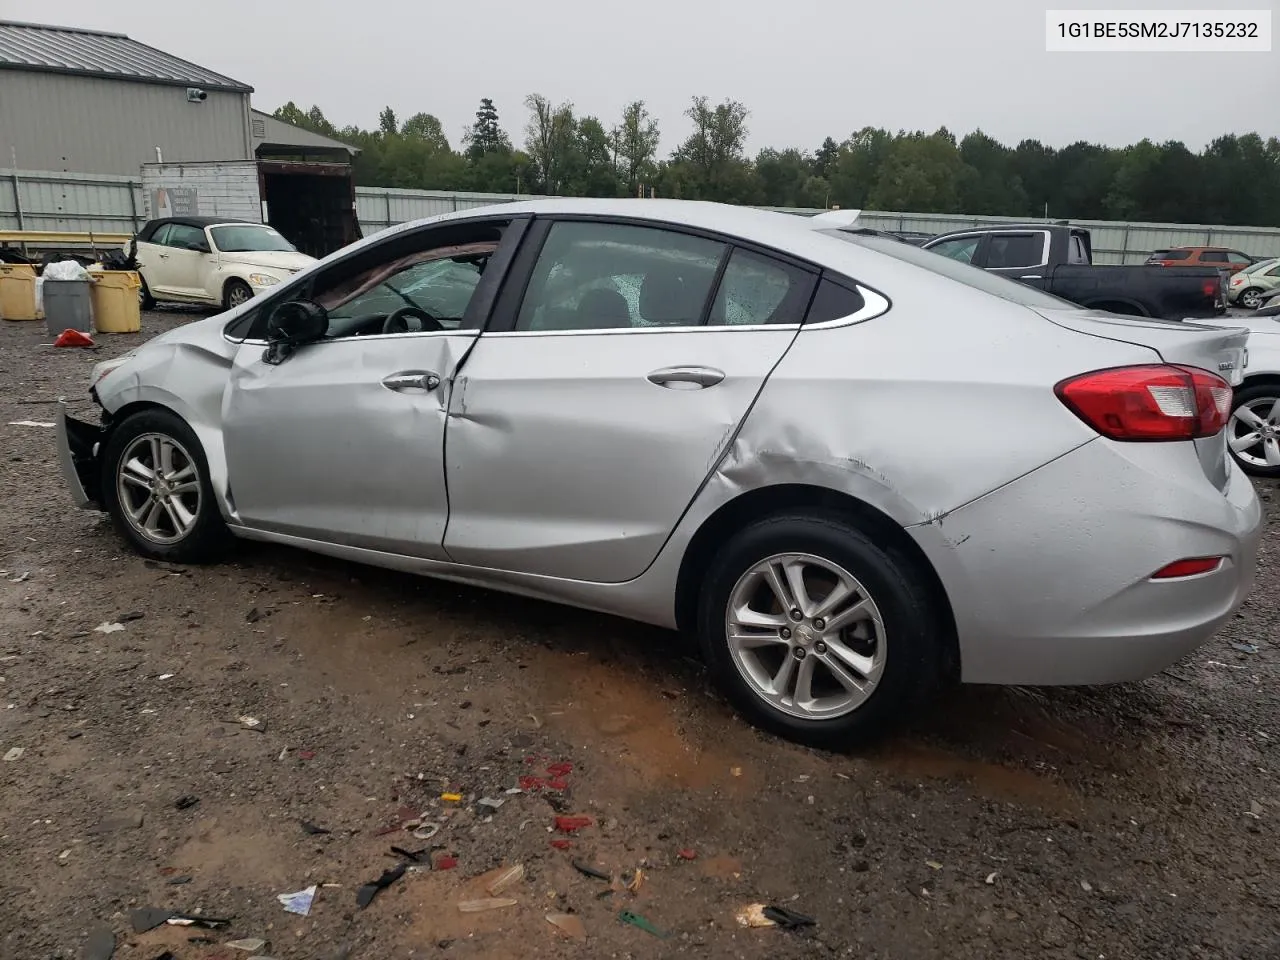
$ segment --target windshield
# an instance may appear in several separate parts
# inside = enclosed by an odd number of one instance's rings
[[[296,248],[273,228],[265,225],[246,224],[213,227],[210,231],[216,246],[220,252],[296,252]]]
[[[893,257],[981,291],[1030,308],[1062,310],[1082,310],[1080,306],[1027,285],[913,245],[885,237],[834,229],[821,232]]]

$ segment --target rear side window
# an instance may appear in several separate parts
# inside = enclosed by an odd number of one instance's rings
[[[829,279],[823,279],[818,286],[804,322],[809,325],[844,319],[860,311],[865,306],[865,300],[858,292]]]
[[[802,321],[814,280],[812,274],[793,266],[735,247],[725,269],[708,321],[712,326],[731,326],[773,324],[797,324]]]
[[[1161,260],[1176,261],[1189,259],[1191,251],[1185,250],[1164,250],[1153,253],[1149,259],[1154,260]]]
[[[1224,263],[1228,262],[1228,254],[1224,251],[1202,251],[1199,257],[1199,261],[1203,263]]]
[[[1235,264],[1249,264],[1253,262],[1251,258],[1244,254],[1236,251],[1229,251],[1227,255],[1230,263]]]
[[[1030,233],[993,233],[990,238],[986,265],[989,269],[1030,267],[1044,264],[1045,241],[1048,234],[1040,232]]]
[[[167,246],[181,248],[187,248],[191,245],[201,245],[205,243],[205,236],[203,230],[183,224],[171,224],[166,239],[162,242]]]
[[[172,224],[162,224],[151,232],[150,236],[144,238],[142,242],[145,242],[160,245],[164,245]]]
[[[1073,264],[1089,264],[1089,258],[1086,252],[1083,239],[1080,235],[1072,234],[1070,238],[1068,263]]]

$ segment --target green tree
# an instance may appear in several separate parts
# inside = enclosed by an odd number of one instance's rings
[[[643,99],[629,103],[624,109],[621,123],[614,131],[614,146],[618,161],[618,174],[626,188],[628,195],[634,195],[645,182],[651,182],[656,179],[657,169],[656,160],[660,137],[658,122],[650,115]]]
[[[398,125],[396,115],[393,109],[389,105],[381,111],[379,118],[379,128],[381,133],[386,136],[394,135],[398,130]]]
[[[525,102],[530,114],[526,127],[526,151],[533,165],[540,188],[545,193],[554,193],[563,187],[564,169],[574,145],[576,126],[572,103],[566,102],[554,107],[547,98],[537,93],[528,95]]]

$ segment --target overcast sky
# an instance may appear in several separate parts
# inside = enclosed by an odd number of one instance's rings
[[[1280,52],[1232,54],[1052,54],[1045,52],[1045,8],[1195,8],[1184,0],[1129,2],[998,0],[652,0],[634,5],[597,0],[470,0],[221,0],[197,5],[161,0],[64,0],[15,15],[8,0],[1,0],[11,18],[114,30],[252,85],[255,107],[269,112],[290,99],[304,108],[317,103],[335,125],[375,126],[380,108],[390,104],[401,119],[421,110],[438,116],[455,147],[481,96],[491,96],[516,144],[524,142],[525,95],[535,91],[612,124],[627,101],[644,98],[661,124],[665,152],[687,134],[683,111],[694,94],[741,100],[750,110],[750,146],[816,148],[828,134],[840,140],[862,126],[932,130],[944,125],[959,135],[977,128],[1010,144],[1029,137],[1057,146],[1081,139],[1115,145],[1143,139],[1182,139],[1194,150],[1226,131],[1280,137]],[[1274,8],[1278,0],[1199,0],[1198,7]]]

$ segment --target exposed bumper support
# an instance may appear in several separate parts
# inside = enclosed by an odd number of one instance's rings
[[[100,427],[82,422],[67,415],[65,402],[59,402],[57,411],[56,430],[59,466],[64,480],[76,506],[82,509],[100,509],[100,470],[98,457],[102,432]]]

